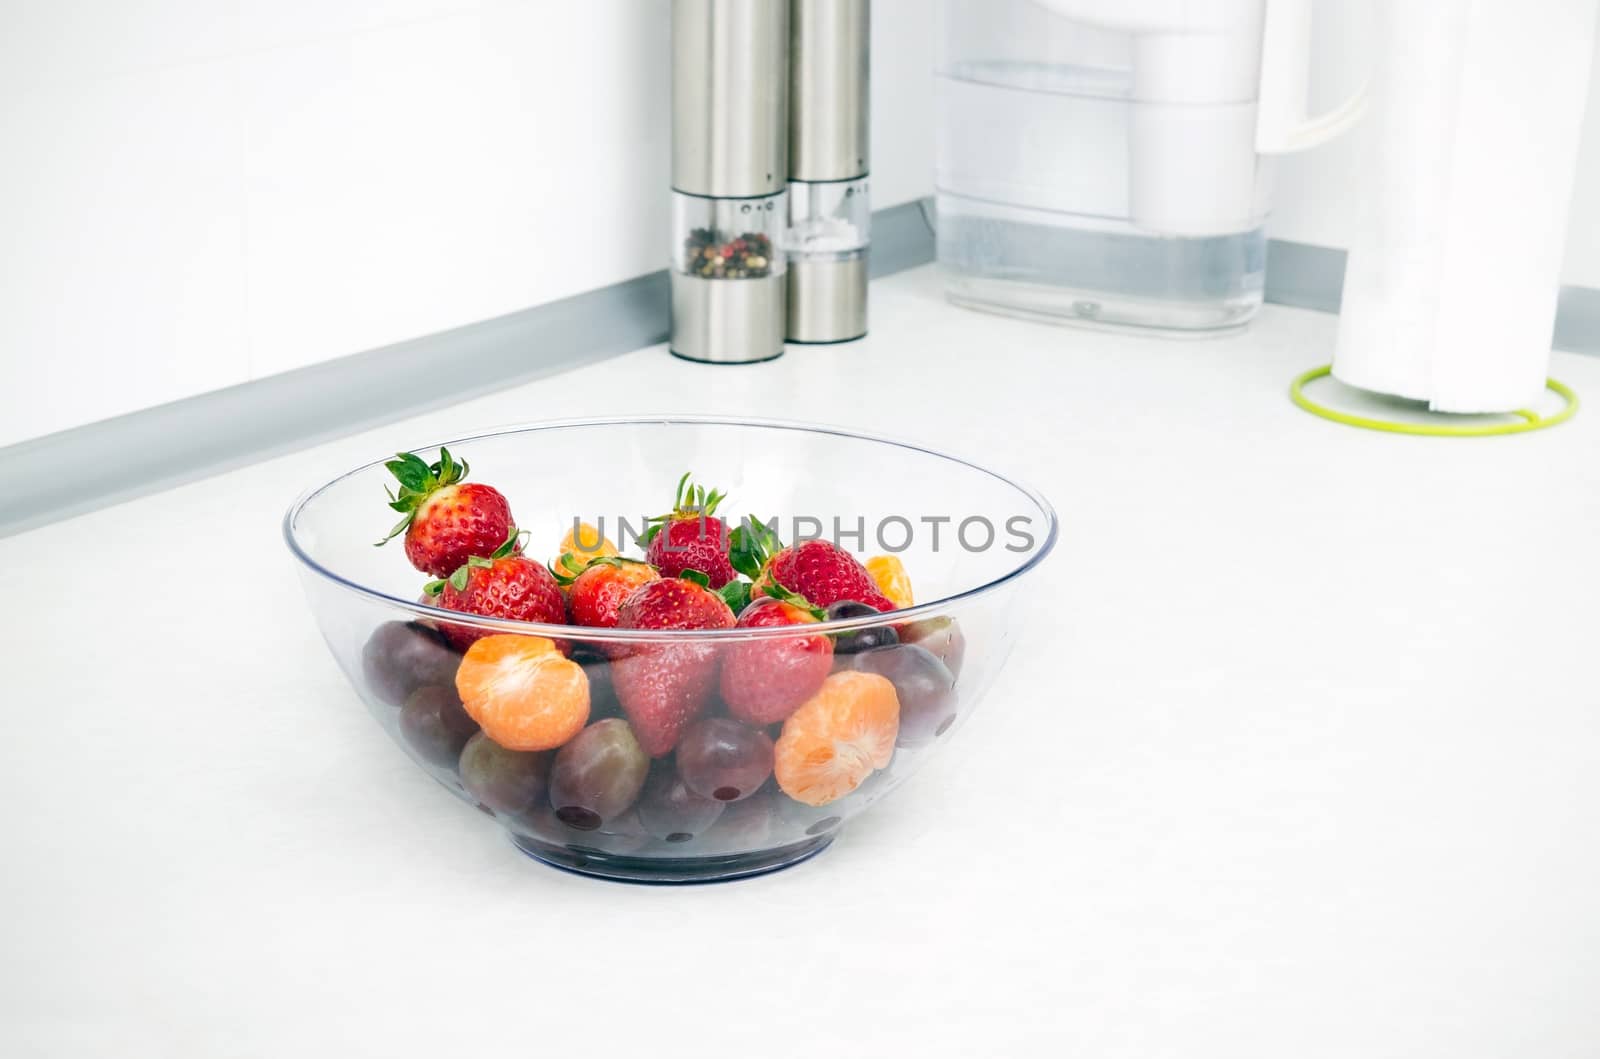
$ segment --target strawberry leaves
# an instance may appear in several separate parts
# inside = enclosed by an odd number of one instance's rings
[[[452,457],[447,448],[440,447],[438,461],[430,465],[414,453],[404,452],[398,453],[395,459],[386,462],[385,466],[400,484],[398,493],[386,487],[390,507],[405,515],[376,546],[380,546],[409,529],[416,513],[428,496],[440,488],[462,482],[468,474],[468,465],[465,460],[458,461]]]
[[[523,538],[527,536],[527,532],[519,530],[514,525],[510,530],[506,540],[491,554],[490,559],[499,559],[508,557],[518,552]],[[473,563],[474,559],[469,559],[469,563]]]
[[[679,480],[675,496],[674,513],[681,516],[711,516],[726,497],[721,491],[713,489],[708,492],[703,486],[693,485],[690,481],[690,473],[686,472],[684,476]]]
[[[827,620],[827,614],[825,610],[816,606],[803,596],[786,588],[775,581],[769,581],[759,586],[758,590],[766,596],[798,608],[806,612],[819,621]]]
[[[458,592],[466,591],[472,569],[491,569],[495,561],[519,554],[522,539],[527,536],[527,531],[522,531],[512,526],[506,540],[488,557],[472,556],[446,578],[428,582],[424,587],[424,591],[431,596],[440,596],[447,583]]]
[[[729,561],[735,570],[754,580],[759,578],[768,560],[782,548],[782,543],[771,524],[762,522],[756,515],[750,515],[730,534]]]
[[[448,578],[449,585],[458,592],[464,592],[468,586],[471,569],[489,569],[493,568],[493,562],[479,557],[471,557]]]
[[[677,483],[672,511],[666,514],[653,516],[648,519],[649,526],[639,538],[641,544],[648,546],[661,531],[662,527],[668,522],[691,519],[709,519],[728,495],[716,489],[709,490],[691,483],[691,472],[686,472]]]
[[[576,581],[578,576],[593,567],[607,566],[620,568],[626,565],[649,566],[645,561],[621,556],[597,556],[582,560],[572,552],[564,552],[550,569],[559,584],[569,586]],[[575,569],[578,573],[569,573]]]
[[[546,564],[560,585],[564,587],[569,586],[576,581],[578,575],[588,568],[589,563],[580,563],[576,555],[569,551],[564,553],[552,564]],[[570,573],[575,569],[579,573]]]
[[[734,614],[738,615],[748,606],[751,600],[751,583],[737,579],[726,584],[718,593]]]

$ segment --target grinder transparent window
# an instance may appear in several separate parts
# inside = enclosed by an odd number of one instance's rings
[[[812,259],[834,259],[860,254],[870,243],[870,207],[868,177],[853,180],[811,183],[792,180],[790,187],[790,223],[784,247],[794,256]]]
[[[673,192],[673,268],[681,274],[710,279],[753,279],[785,273],[785,259],[780,240],[787,220],[786,192],[760,198],[711,198]]]

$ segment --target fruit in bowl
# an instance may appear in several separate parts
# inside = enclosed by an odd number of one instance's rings
[[[335,657],[372,714],[429,775],[496,818],[523,851],[557,866],[616,879],[693,882],[742,876],[793,864],[823,849],[852,817],[898,786],[970,716],[1005,662],[1013,637],[1019,588],[1053,548],[1056,518],[1042,497],[989,470],[906,443],[791,423],[669,418],[543,424],[429,447],[355,469],[307,493],[287,513],[284,530],[314,614]],[[385,502],[406,516],[385,541],[404,535],[405,548],[371,546]],[[651,516],[649,507],[677,482],[671,509]],[[485,477],[470,481],[464,453]]]

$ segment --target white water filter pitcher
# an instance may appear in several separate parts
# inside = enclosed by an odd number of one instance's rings
[[[938,254],[953,302],[1052,321],[1155,328],[1179,334],[1236,328],[1254,316],[1262,300],[1272,155],[1322,144],[1359,118],[1364,90],[1318,117],[1307,116],[1312,0],[941,0],[941,52],[937,64],[938,148],[936,170]]]

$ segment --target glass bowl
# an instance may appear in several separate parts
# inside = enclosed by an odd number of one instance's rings
[[[861,556],[896,555],[914,586],[913,604],[890,612],[804,625],[805,635],[825,637],[832,652],[831,699],[782,723],[760,727],[730,718],[714,682],[695,707],[700,718],[671,751],[644,762],[613,680],[618,665],[647,665],[658,656],[689,650],[716,667],[738,650],[746,660],[796,640],[796,626],[699,630],[608,629],[485,618],[442,609],[422,590],[429,579],[412,568],[399,542],[373,547],[395,519],[385,492],[394,480],[380,459],[305,493],[288,511],[283,527],[313,613],[333,655],[374,718],[397,744],[443,786],[494,816],[524,852],[558,867],[608,878],[663,882],[729,879],[791,865],[825,848],[848,821],[890,792],[961,729],[1006,663],[1025,597],[1016,594],[1056,542],[1056,517],[1041,495],[993,471],[916,445],[837,429],[779,422],[671,416],[535,424],[442,443],[471,466],[471,479],[506,495],[528,557],[558,562],[562,539],[579,521],[598,527],[628,555],[642,557],[646,519],[672,509],[674,487],[685,473],[729,496],[716,513],[736,527],[750,514],[775,529],[782,544],[821,536]],[[518,754],[492,744],[463,709],[455,684],[464,641],[493,635],[546,637],[583,668],[589,708],[583,733],[558,750]],[[891,720],[852,705],[855,689],[882,689],[887,678],[898,712]],[[820,757],[823,770],[839,765],[848,781],[821,789],[786,777],[808,776]],[[413,450],[431,464],[439,445]],[[872,680],[840,675],[845,670],[878,673]]]

